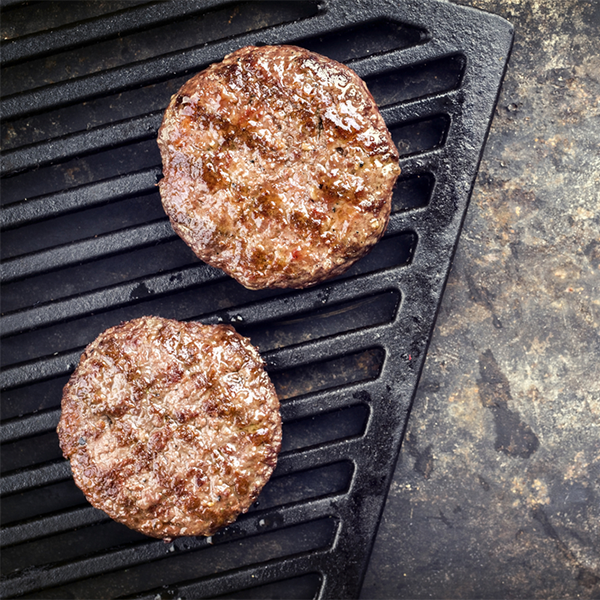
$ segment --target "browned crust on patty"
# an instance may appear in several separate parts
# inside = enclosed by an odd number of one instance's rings
[[[91,503],[117,521],[153,537],[166,538],[187,535],[211,535],[250,507],[273,471],[281,445],[281,424],[278,399],[258,351],[230,326],[187,323],[154,317],[142,317],[108,329],[86,348],[78,366],[64,389],[58,433],[62,452],[70,461],[74,479]]]
[[[190,79],[171,100],[157,138],[162,157],[164,177],[159,184],[163,205],[174,229],[202,260],[225,271],[248,288],[279,287],[304,288],[341,273],[370,250],[383,234],[389,220],[392,190],[399,172],[397,150],[367,86],[351,69],[337,62],[295,46],[244,47]]]

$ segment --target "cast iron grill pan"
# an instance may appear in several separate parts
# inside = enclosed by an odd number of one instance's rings
[[[185,2],[2,2],[2,240],[2,597],[57,598],[337,598],[357,596],[364,575],[512,41],[512,26],[496,17],[436,0],[252,3],[189,0]],[[347,63],[366,80],[399,147],[402,172],[394,195],[392,216],[385,238],[345,275],[305,291],[248,291],[219,271],[200,262],[173,233],[161,208],[156,183],[161,175],[155,136],[169,98],[189,76],[243,45],[293,43]],[[182,538],[166,544],[133,532],[91,507],[72,481],[68,463],[62,458],[55,430],[59,418],[61,391],[86,344],[111,325],[146,314],[232,324],[260,348],[283,403],[284,443],[276,472],[249,513],[211,538]]]

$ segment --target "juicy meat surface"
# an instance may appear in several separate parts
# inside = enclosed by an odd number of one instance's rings
[[[158,135],[164,176],[159,184],[163,205],[174,229],[202,260],[223,270],[248,288],[281,287],[303,288],[342,273],[372,247],[384,233],[390,215],[392,190],[399,173],[398,152],[373,98],[363,81],[349,68],[333,60],[294,46],[243,47],[188,80],[171,100]]]
[[[187,323],[154,317],[143,317],[108,329],[87,347],[77,368],[64,389],[58,434],[63,454],[70,460],[74,479],[91,503],[117,521],[153,537],[166,538],[188,535],[211,535],[250,507],[273,471],[281,445],[281,424],[278,399],[258,351],[230,326]]]

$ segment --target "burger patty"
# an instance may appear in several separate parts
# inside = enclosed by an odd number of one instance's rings
[[[87,347],[77,368],[64,389],[58,433],[62,452],[70,460],[74,479],[91,503],[117,521],[150,536],[164,538],[188,535],[211,535],[250,507],[273,471],[281,445],[281,424],[278,399],[258,351],[230,326],[182,322],[154,317],[143,317],[108,329]]]
[[[158,135],[164,177],[159,184],[163,205],[174,229],[202,260],[221,269],[250,289],[269,287],[304,288],[341,273],[370,250],[384,233],[390,215],[392,190],[399,173],[397,149],[366,85],[353,71],[338,62],[294,46],[244,47],[188,80],[171,100]]]

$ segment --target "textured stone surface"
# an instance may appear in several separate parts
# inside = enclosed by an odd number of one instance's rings
[[[515,44],[451,275],[449,280],[362,593],[362,598],[600,598],[600,41],[600,3],[577,0],[461,0],[463,4],[499,14],[515,24]]]

